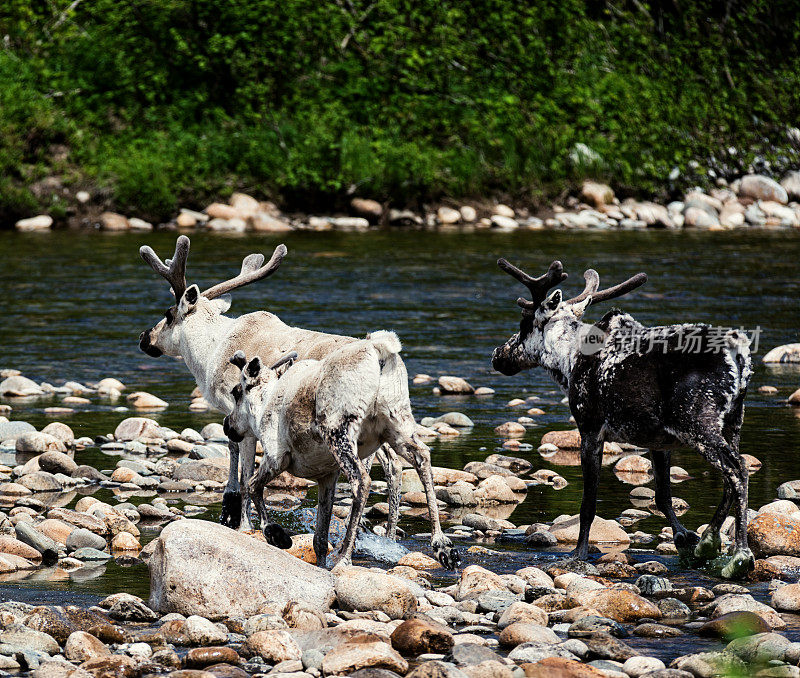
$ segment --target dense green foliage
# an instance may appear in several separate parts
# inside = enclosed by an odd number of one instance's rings
[[[618,189],[645,192],[664,190],[668,174],[678,166],[683,181],[699,181],[708,168],[733,173],[759,152],[773,162],[786,163],[787,127],[800,121],[800,1],[752,0],[546,0],[529,3],[504,0],[258,0],[4,0],[0,12],[0,209],[7,214],[29,211],[34,200],[26,186],[55,172],[68,183],[102,185],[118,208],[153,217],[168,216],[181,201],[197,202],[239,188],[297,205],[336,201],[353,192],[399,203],[443,196],[465,197],[498,194],[531,201],[561,192],[588,174],[611,181]],[[727,157],[731,145],[747,153]],[[67,145],[69,154],[52,152]]]

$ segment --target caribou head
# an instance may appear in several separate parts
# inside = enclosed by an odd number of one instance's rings
[[[223,422],[223,430],[227,437],[234,442],[241,442],[250,430],[257,429],[258,425],[250,408],[250,400],[247,396],[254,389],[261,387],[268,388],[277,381],[298,358],[297,352],[293,351],[284,355],[266,371],[263,367],[260,357],[255,355],[249,362],[244,351],[239,350],[229,358],[229,362],[240,370],[239,381],[231,391],[234,402],[234,408],[225,418]]]
[[[185,273],[190,244],[189,238],[183,234],[177,240],[173,258],[162,261],[149,246],[142,246],[139,253],[146,263],[169,283],[176,302],[166,310],[165,317],[157,324],[140,335],[139,348],[151,357],[158,357],[165,354],[175,356],[180,354],[181,337],[187,323],[208,321],[225,313],[230,307],[229,292],[272,275],[280,265],[287,252],[283,244],[277,246],[270,260],[265,264],[263,254],[251,254],[243,260],[240,273],[231,279],[217,284],[201,292],[197,285],[187,286]]]
[[[561,290],[549,291],[568,278],[560,261],[553,261],[545,275],[534,278],[502,258],[497,261],[500,268],[527,287],[531,295],[530,300],[521,297],[516,301],[523,311],[519,332],[515,334],[504,344],[493,351],[492,364],[494,369],[510,377],[523,370],[541,366],[550,370],[562,386],[570,370],[570,364],[579,347],[584,312],[589,305],[622,296],[645,283],[648,277],[641,272],[621,284],[599,291],[600,282],[598,273],[590,268],[584,273],[585,289],[579,296],[564,300]]]

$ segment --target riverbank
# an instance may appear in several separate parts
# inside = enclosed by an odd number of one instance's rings
[[[364,232],[380,228],[399,228],[461,232],[554,229],[659,229],[725,230],[762,228],[785,229],[800,228],[800,171],[791,171],[777,181],[765,175],[748,174],[728,184],[723,181],[708,193],[695,188],[678,200],[663,204],[654,201],[618,200],[610,186],[594,181],[584,181],[579,194],[545,210],[532,213],[531,209],[494,202],[463,204],[452,202],[420,211],[397,209],[369,198],[352,198],[347,213],[328,215],[284,213],[271,201],[259,201],[246,193],[234,193],[227,202],[213,202],[201,211],[183,208],[168,222],[156,224],[103,209],[102,203],[85,190],[72,195],[62,187],[63,194],[71,199],[70,215],[57,224],[48,213],[17,220],[14,227],[19,231],[46,231],[56,227],[110,231],[130,231],[175,230],[199,232],[266,233],[278,234],[294,231],[339,231]]]
[[[375,533],[360,536],[353,567],[316,570],[310,542],[312,484],[283,475],[270,485],[264,499],[279,521],[299,532],[286,553],[267,545],[259,533],[243,534],[215,524],[227,471],[226,440],[219,423],[177,431],[149,417],[171,405],[108,377],[96,383],[39,384],[5,368],[0,393],[10,415],[43,409],[51,418],[98,406],[112,407],[120,419],[115,431],[76,437],[70,426],[58,420],[38,431],[22,419],[0,420],[0,452],[13,466],[0,466],[0,582],[85,582],[103,576],[107,567],[125,567],[138,579],[149,569],[150,589],[131,579],[118,581],[110,594],[67,606],[56,595],[39,593],[39,603],[1,602],[0,665],[41,678],[123,675],[130,678],[161,672],[179,678],[235,678],[268,673],[286,678],[353,675],[364,669],[382,669],[381,676],[472,678],[565,675],[585,678],[700,677],[717,673],[800,675],[800,588],[798,584],[800,513],[795,502],[782,498],[753,511],[749,535],[759,560],[747,582],[716,580],[717,563],[690,569],[678,559],[669,527],[656,534],[640,529],[657,510],[653,501],[651,465],[640,449],[608,444],[603,462],[630,489],[629,506],[613,517],[595,519],[591,539],[597,548],[589,563],[563,559],[577,536],[577,516],[563,515],[530,524],[511,522],[517,506],[540,487],[556,493],[570,484],[551,467],[567,470],[580,463],[577,431],[552,431],[539,438],[534,432],[547,404],[537,396],[490,403],[507,420],[493,430],[496,451],[459,469],[437,466],[433,476],[446,530],[466,560],[461,571],[445,571],[428,553],[424,531],[393,545],[380,535],[387,508],[385,482],[373,480],[368,514]],[[402,525],[426,528],[419,477],[409,467],[402,472]],[[421,420],[426,438],[471,437],[474,423],[462,413]],[[349,491],[337,492],[332,541],[338,543],[349,508]],[[411,385],[429,388],[437,380],[440,399],[461,379],[416,375]],[[669,479],[675,489],[698,482],[684,468],[672,466]],[[763,472],[759,459],[745,455],[751,475]],[[778,497],[788,497],[799,481],[778,487]],[[732,519],[723,528],[723,545],[730,544]],[[482,397],[461,389],[460,403]],[[690,506],[676,497],[675,510],[682,515]],[[761,389],[769,397],[778,397],[778,389]]]

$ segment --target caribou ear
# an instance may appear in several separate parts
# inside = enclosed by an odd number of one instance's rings
[[[261,371],[261,362],[258,356],[256,356],[249,362],[246,368],[246,373],[248,377],[254,378],[258,377]]]
[[[185,300],[190,304],[195,304],[199,296],[199,290],[197,285],[191,285],[186,291],[184,295]]]
[[[545,308],[549,310],[554,310],[558,307],[562,300],[562,295],[561,290],[555,290],[546,300],[544,303]]]
[[[246,363],[246,356],[244,352],[239,349],[229,360],[229,362],[238,368],[242,369]]]

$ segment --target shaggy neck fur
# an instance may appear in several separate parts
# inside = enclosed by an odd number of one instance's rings
[[[543,332],[534,332],[525,341],[526,352],[535,357],[537,362],[546,370],[562,390],[566,393],[569,387],[569,380],[573,370],[579,354],[579,339],[580,329],[585,324],[573,317],[551,319],[545,326]]]
[[[185,319],[180,343],[181,355],[201,390],[206,398],[210,398],[213,390],[209,388],[213,383],[214,375],[218,368],[219,360],[217,353],[229,333],[234,320],[223,315],[212,313],[204,309],[199,309]]]

